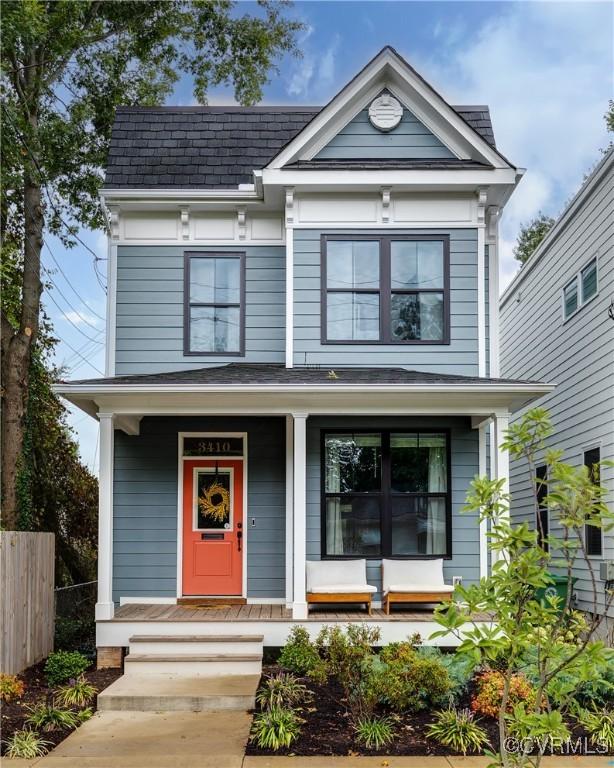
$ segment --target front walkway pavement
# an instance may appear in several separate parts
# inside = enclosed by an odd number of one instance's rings
[[[369,757],[266,757],[246,756],[242,768],[486,768],[491,762],[490,758],[473,756],[465,757],[430,757],[408,756],[389,757],[383,756]],[[542,768],[609,768],[614,765],[614,756],[608,757],[591,756],[571,757],[544,757],[541,764]]]

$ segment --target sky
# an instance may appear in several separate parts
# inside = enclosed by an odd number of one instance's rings
[[[515,164],[528,170],[505,209],[501,223],[501,285],[503,291],[518,267],[511,253],[519,227],[540,212],[556,217],[575,193],[608,142],[603,116],[613,95],[614,49],[614,5],[609,2],[462,2],[404,2],[330,2],[297,2],[288,13],[305,24],[297,42],[302,58],[285,58],[264,89],[263,104],[325,104],[385,45],[393,45],[450,104],[489,104],[498,148]],[[42,257],[51,286],[43,301],[59,339],[55,362],[66,367],[65,378],[90,378],[104,374],[106,238],[103,232],[80,232],[83,243],[68,251],[56,239],[49,237]],[[98,426],[94,419],[71,409],[69,420],[75,431],[84,462],[96,473],[98,468]],[[168,103],[187,105],[195,103],[189,78],[181,79]],[[232,88],[220,88],[210,94],[209,104],[234,104]],[[239,3],[238,12],[255,12],[254,4]]]

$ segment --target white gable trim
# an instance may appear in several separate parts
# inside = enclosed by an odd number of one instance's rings
[[[458,157],[465,159],[471,158],[488,163],[498,168],[511,168],[511,164],[494,149],[461,118],[449,104],[391,49],[386,48],[379,54],[323,108],[305,128],[268,164],[267,168],[278,169],[296,160],[312,158],[385,87],[399,99]]]

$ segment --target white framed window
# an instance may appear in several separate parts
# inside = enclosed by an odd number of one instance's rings
[[[597,295],[598,291],[598,269],[597,256],[588,262],[564,287],[562,293],[562,307],[564,320],[571,318],[576,312]]]

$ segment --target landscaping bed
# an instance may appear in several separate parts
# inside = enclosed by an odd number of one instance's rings
[[[23,685],[23,693],[9,696],[9,701],[3,699],[1,709],[1,729],[2,734],[1,755],[6,754],[8,741],[15,732],[26,730],[36,731],[47,744],[49,750],[61,742],[73,731],[74,727],[56,727],[51,730],[37,729],[27,722],[34,708],[43,703],[52,703],[61,685],[60,684],[50,685],[45,674],[45,660],[23,671],[16,679]],[[69,710],[77,714],[87,708],[96,711],[97,694],[114,682],[123,672],[119,669],[108,669],[98,670],[92,666],[82,672],[82,679],[97,690],[86,706],[63,706],[62,710]],[[70,678],[65,682],[70,686]]]

